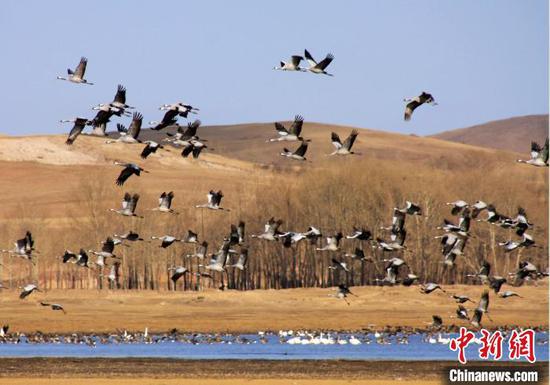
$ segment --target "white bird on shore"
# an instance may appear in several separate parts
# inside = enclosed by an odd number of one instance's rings
[[[450,337],[444,337],[440,334],[438,334],[438,340],[437,338],[438,343],[445,345],[448,345],[450,343],[451,339]]]
[[[352,345],[360,345],[361,343],[362,342],[358,339],[353,335],[352,335],[349,340],[349,343]]]

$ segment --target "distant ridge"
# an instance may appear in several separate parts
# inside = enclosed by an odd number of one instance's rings
[[[528,115],[493,121],[465,128],[451,130],[442,132],[431,136],[431,137],[450,141],[484,147],[525,153],[530,151],[530,141],[543,142],[548,135],[549,115]]]

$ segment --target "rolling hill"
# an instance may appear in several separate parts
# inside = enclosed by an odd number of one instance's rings
[[[206,126],[199,128],[199,134],[210,147],[197,160],[180,157],[180,149],[169,146],[144,160],[139,157],[143,145],[118,143],[106,144],[103,138],[81,135],[72,146],[64,145],[65,135],[14,137],[0,137],[0,163],[4,165],[4,176],[18,182],[4,186],[0,194],[0,201],[4,208],[0,217],[11,218],[23,198],[47,210],[44,214],[48,218],[54,212],[62,210],[60,206],[77,204],[76,192],[83,183],[90,183],[88,175],[109,187],[105,195],[112,199],[121,194],[120,190],[109,186],[121,169],[113,164],[115,160],[133,162],[141,165],[152,172],[144,177],[130,179],[126,186],[136,187],[146,194],[157,194],[160,187],[183,190],[186,196],[197,191],[197,185],[202,189],[199,200],[211,188],[223,188],[233,192],[238,186],[246,186],[248,180],[269,180],[275,171],[297,171],[305,175],[318,169],[361,166],[362,170],[387,168],[413,171],[417,175],[427,176],[436,173],[468,172],[478,166],[492,167],[496,173],[504,171],[508,165],[516,163],[514,154],[493,149],[472,146],[434,138],[412,136],[361,128],[353,149],[358,155],[341,158],[326,156],[334,150],[329,137],[333,130],[344,140],[354,128],[306,122],[302,134],[310,140],[306,163],[294,161],[278,155],[285,146],[294,150],[298,145],[293,142],[267,142],[277,135],[272,123],[257,123],[217,126]],[[176,132],[174,127],[160,131],[142,130],[141,139],[161,142],[168,132]],[[540,174],[528,167],[515,167],[519,173]],[[42,215],[42,210],[36,210],[35,214]]]
[[[468,165],[470,157],[481,154],[489,156],[495,154],[495,150],[448,142],[431,138],[400,134],[365,128],[358,128],[359,133],[353,149],[358,155],[350,158],[360,162],[373,158],[382,160],[418,162],[424,164],[435,164],[442,159],[441,166],[451,161],[458,168]],[[278,136],[272,123],[248,123],[244,124],[209,126],[199,128],[200,137],[206,139],[209,147],[214,150],[210,153],[263,166],[285,167],[305,166],[299,162],[289,160],[279,155],[283,148],[294,150],[299,146],[296,142],[269,142],[269,138],[274,138]],[[355,127],[351,127],[311,122],[306,122],[303,127],[302,136],[310,141],[306,158],[310,161],[305,164],[312,167],[325,165],[331,158],[326,156],[334,150],[331,142],[331,132],[336,132],[343,142]],[[161,131],[142,130],[142,137],[160,142],[166,137],[166,132],[175,133],[175,127]],[[282,122],[287,128],[292,122]]]
[[[524,153],[529,153],[531,141],[535,141],[542,144],[548,135],[549,119],[549,115],[529,115],[500,120],[493,121],[482,124],[469,127],[451,130],[432,135],[435,138],[471,145]]]

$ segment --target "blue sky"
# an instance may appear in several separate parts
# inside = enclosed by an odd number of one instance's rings
[[[159,104],[185,101],[201,109],[199,117],[205,125],[287,120],[299,113],[308,121],[342,124],[422,135],[517,115],[548,113],[548,3],[544,0],[507,0],[331,1],[99,1],[84,3],[72,1],[2,1],[0,8],[0,32],[1,40],[0,81],[2,92],[0,132],[15,135],[66,132],[70,127],[59,124],[57,120],[78,116],[93,117],[91,107],[98,103],[111,101],[119,82],[127,87],[128,103],[137,107],[147,121],[160,118]],[[336,57],[329,69],[335,77],[274,71],[272,67],[292,54],[302,54],[305,47],[319,60],[330,51]],[[404,122],[402,97],[418,95],[423,90],[431,92],[439,103],[437,107],[424,106],[417,110],[411,122]],[[54,79],[77,64],[81,55],[89,58],[87,77],[95,86],[76,85]]]

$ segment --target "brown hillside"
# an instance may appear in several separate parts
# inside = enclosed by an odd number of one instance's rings
[[[548,115],[531,115],[493,121],[470,127],[447,131],[431,136],[435,138],[456,142],[478,146],[525,153],[529,153],[531,141],[535,141],[542,144],[548,135],[549,119]]]
[[[359,162],[374,158],[382,160],[418,162],[444,168],[453,167],[460,168],[474,166],[472,159],[480,155],[489,157],[496,154],[494,150],[441,141],[430,138],[399,134],[364,128],[360,130],[353,149],[359,156],[351,157]],[[251,123],[245,124],[199,127],[198,135],[208,141],[208,146],[214,149],[212,153],[261,165],[296,166],[301,163],[289,160],[279,155],[283,148],[296,149],[299,144],[295,142],[267,142],[271,138],[278,137],[273,123]],[[338,126],[305,121],[302,132],[303,138],[311,140],[306,157],[310,162],[305,164],[313,167],[325,164],[334,148],[331,143],[331,132],[336,132],[343,142],[355,127]],[[166,137],[166,132],[175,132],[174,128],[159,131],[143,130],[143,138],[161,141]],[[292,122],[282,122],[287,128]]]

